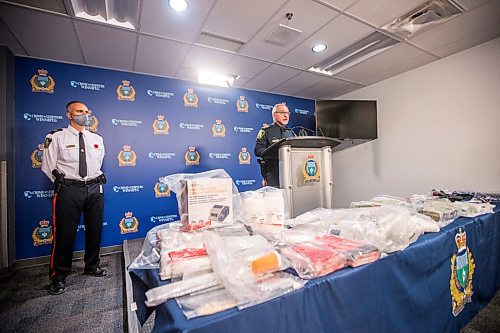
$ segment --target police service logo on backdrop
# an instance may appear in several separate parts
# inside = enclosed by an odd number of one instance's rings
[[[44,144],[39,144],[37,149],[34,150],[31,155],[32,168],[40,168],[42,164],[43,152],[44,148]]]
[[[158,115],[156,120],[154,121],[153,126],[154,134],[164,135],[168,135],[169,133],[169,125],[168,121],[166,121],[163,115]]]
[[[302,171],[304,178],[304,182],[306,183],[315,182],[319,182],[320,180],[320,169],[319,165],[312,154],[310,154],[306,157],[308,158],[306,162],[305,162],[303,166]]]
[[[132,211],[131,213],[130,211],[125,213],[125,217],[121,219],[121,220],[119,224],[121,234],[134,233],[138,231],[138,228],[139,222],[136,217],[134,217]]]
[[[185,154],[185,161],[186,165],[199,165],[200,158],[200,154],[196,150],[194,146],[190,146],[188,150]]]
[[[167,185],[163,179],[164,178],[159,178],[159,182],[156,183],[154,189],[156,198],[165,197],[169,197],[170,195],[170,189]]]
[[[246,101],[244,96],[240,96],[239,99],[236,104],[237,104],[237,111],[240,112],[248,112],[248,102]]]
[[[91,115],[93,116],[89,117],[85,124],[85,128],[86,126],[88,130],[95,133],[97,132],[97,127],[99,123],[97,118],[95,117],[97,116]]]
[[[198,107],[198,102],[199,100],[197,96],[192,88],[188,88],[186,93],[185,93],[183,97],[185,107]]]
[[[239,153],[238,157],[239,161],[239,164],[250,164],[251,158],[251,156],[246,147],[242,147],[240,152]]]
[[[451,262],[451,268],[450,291],[452,299],[452,312],[454,316],[457,316],[463,309],[467,303],[471,302],[471,297],[473,293],[472,279],[475,268],[474,260],[470,251],[466,243],[466,234],[460,227],[458,232],[455,236],[455,241],[457,248],[457,253],[452,255]]]
[[[34,246],[38,246],[42,245],[51,244],[53,239],[52,226],[49,225],[49,221],[45,220],[41,220],[43,221],[39,221],[39,226],[35,227],[33,233],[32,232],[33,244]]]
[[[119,166],[135,166],[136,162],[137,156],[133,150],[131,150],[131,146],[130,145],[127,145],[123,146],[123,150],[120,151],[117,157],[118,157],[119,162]]]
[[[226,128],[220,119],[217,119],[215,123],[212,127],[212,131],[213,137],[225,137]]]
[[[135,99],[135,90],[128,80],[123,80],[121,84],[117,87],[117,96],[118,100],[130,101],[134,101]]]
[[[54,93],[54,89],[55,83],[54,79],[50,76],[48,75],[48,71],[44,69],[39,69],[37,74],[33,75],[30,81],[32,87],[32,91],[35,92]]]

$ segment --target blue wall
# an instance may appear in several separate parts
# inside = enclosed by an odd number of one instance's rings
[[[275,103],[286,102],[292,114],[289,126],[299,125],[314,129],[314,101],[235,88],[228,89],[199,86],[186,81],[21,57],[17,57],[15,71],[15,111],[16,221],[16,245],[17,259],[49,255],[51,250],[51,209],[54,187],[41,171],[39,145],[43,143],[46,134],[52,130],[69,126],[64,109],[69,100],[82,100],[93,112],[97,121],[97,132],[103,136],[106,150],[103,169],[108,179],[105,189],[105,217],[102,246],[120,245],[123,240],[142,237],[153,227],[162,223],[178,220],[177,201],[173,192],[168,196],[157,196],[155,190],[159,177],[178,172],[194,173],[222,167],[229,173],[240,191],[254,190],[260,187],[260,170],[253,152],[256,136],[262,124],[272,122],[271,109]],[[125,146],[129,146],[136,156],[135,166],[119,166],[119,155]],[[159,114],[169,123],[168,134],[154,134],[153,125]],[[194,146],[200,157],[199,165],[186,165],[185,155],[190,146]],[[84,232],[82,224],[78,230],[75,250],[84,249]],[[214,137],[213,128],[219,118],[225,129],[225,137]],[[184,95],[192,88],[191,100],[198,100],[197,107],[185,106]],[[250,155],[250,164],[240,163],[239,154],[246,147]],[[248,105],[247,112],[239,112],[237,106],[241,95],[244,99],[242,106]],[[135,93],[134,100],[119,100],[118,89],[122,95]],[[138,222],[136,229],[127,224],[122,221]],[[124,80],[129,82],[129,88],[120,89]]]

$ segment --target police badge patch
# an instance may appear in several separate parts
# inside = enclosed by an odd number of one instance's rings
[[[135,99],[135,90],[128,80],[123,80],[121,84],[117,87],[117,96],[118,100],[130,101],[134,101]]]
[[[212,128],[213,137],[225,137],[225,134],[226,130],[224,125],[220,119],[217,119],[215,123],[212,127]]]
[[[246,165],[250,164],[251,158],[251,156],[246,147],[242,147],[241,150],[238,156],[240,166],[241,165],[245,164]]]
[[[317,182],[321,181],[320,180],[320,169],[319,165],[315,159],[314,161],[314,155],[309,155],[307,156],[307,160],[304,164],[302,170],[302,171],[304,178],[304,183]]]
[[[48,76],[48,71],[44,69],[39,69],[37,74],[33,75],[30,81],[32,88],[32,92],[37,92],[54,93],[54,89],[55,83],[54,79],[50,76]]]
[[[192,107],[196,108],[198,105],[198,98],[193,89],[191,88],[189,88],[183,97],[185,107]]]
[[[138,227],[139,221],[134,217],[132,211],[131,213],[130,211],[125,213],[125,217],[121,219],[119,225],[121,233],[122,234],[133,233],[138,231]]]
[[[156,120],[154,121],[153,126],[154,134],[164,135],[168,135],[169,133],[169,124],[167,120],[166,121],[163,115],[158,115]]]
[[[52,226],[49,226],[49,221],[45,220],[41,220],[43,221],[39,221],[39,226],[36,227],[32,233],[33,243],[34,246],[38,246],[42,245],[51,244],[53,239],[52,228]]]
[[[194,146],[190,146],[188,150],[185,154],[185,161],[186,165],[199,165],[200,157],[200,155],[196,150]]]
[[[452,256],[451,261],[451,267],[450,290],[452,301],[452,312],[455,317],[462,311],[467,303],[471,302],[471,297],[473,294],[473,290],[472,281],[475,268],[475,264],[471,252],[467,246],[466,241],[466,234],[461,227],[455,237],[455,241],[457,248],[457,253]]]
[[[44,144],[39,144],[37,149],[34,150],[31,155],[32,168],[40,168],[42,164],[43,152],[44,148]],[[48,148],[48,143],[47,146]]]
[[[240,112],[248,112],[248,102],[246,101],[244,96],[240,96],[239,99],[236,104],[237,104],[237,111]]]
[[[122,151],[120,151],[117,157],[119,161],[119,166],[135,166],[136,162],[137,156],[133,150],[131,150],[131,146],[129,145],[124,145]]]

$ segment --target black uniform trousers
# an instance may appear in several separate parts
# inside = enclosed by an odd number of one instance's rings
[[[68,184],[62,185],[59,191],[54,198],[53,207],[53,230],[54,238],[49,273],[51,282],[54,278],[63,281],[70,274],[71,270],[76,233],[82,213],[84,217],[85,235],[85,250],[84,261],[86,270],[90,270],[96,268],[99,264],[100,260],[99,258],[102,233],[104,210],[104,195],[100,189],[100,183],[90,185],[76,184]]]

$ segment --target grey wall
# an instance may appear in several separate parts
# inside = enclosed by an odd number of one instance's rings
[[[14,57],[7,47],[0,45],[0,273],[6,272],[15,260],[14,194],[14,162],[13,139],[14,135],[13,128],[13,114],[14,82]]]
[[[406,196],[416,193],[427,193],[433,188],[456,190],[500,191],[500,42],[499,38],[373,85],[338,98],[355,100],[374,99],[378,100],[378,139],[334,154],[334,204],[336,208],[347,207],[352,201],[365,200],[379,194]]]

